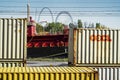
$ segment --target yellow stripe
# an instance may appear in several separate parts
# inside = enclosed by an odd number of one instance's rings
[[[40,80],[44,80],[44,74],[42,73],[40,73]]]
[[[7,80],[7,74],[5,73],[3,73],[3,80]]]
[[[8,79],[10,80],[14,80],[12,78],[13,75],[9,73],[8,75]]]

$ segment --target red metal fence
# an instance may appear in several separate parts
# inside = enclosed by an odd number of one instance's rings
[[[67,47],[68,45],[68,35],[42,35],[40,36],[28,36],[27,39],[27,46],[28,48],[35,47],[63,47],[63,46]]]

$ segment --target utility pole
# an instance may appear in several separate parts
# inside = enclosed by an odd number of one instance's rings
[[[27,21],[30,22],[30,0],[28,0],[27,9]]]

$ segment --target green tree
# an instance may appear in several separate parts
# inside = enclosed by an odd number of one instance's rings
[[[100,23],[96,23],[96,28],[99,29],[100,29],[101,25],[100,27]]]
[[[62,32],[64,27],[64,24],[57,22],[58,23],[51,22],[53,23],[49,23],[47,27],[46,26],[45,31],[48,31],[53,33],[56,32]]]
[[[83,26],[82,25],[82,21],[80,20],[78,20],[78,28],[82,28]]]
[[[55,23],[54,22],[52,23],[48,23],[48,25],[49,26],[45,27],[45,31],[49,31],[48,32],[54,27]]]
[[[101,29],[109,29],[107,26],[103,25],[101,25]]]
[[[37,23],[36,24],[36,29],[37,33],[43,32],[43,26]]]
[[[103,25],[99,24],[101,23],[96,23],[96,28],[99,29],[109,29],[107,26]]]
[[[56,31],[58,32],[62,32],[64,27],[65,26],[61,23],[57,22],[55,25]]]

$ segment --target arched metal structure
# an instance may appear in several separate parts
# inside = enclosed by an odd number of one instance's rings
[[[62,11],[59,13],[58,14],[55,20],[56,23],[58,18],[61,14],[66,14],[70,17],[71,21],[72,24],[73,22],[73,21],[72,17],[70,13],[66,11]]]
[[[44,10],[47,9],[50,13],[52,18],[52,22],[54,22],[53,14],[51,10],[49,10],[51,9],[47,7],[43,7],[39,14],[38,19],[38,23],[40,19],[40,17],[41,15]]]

